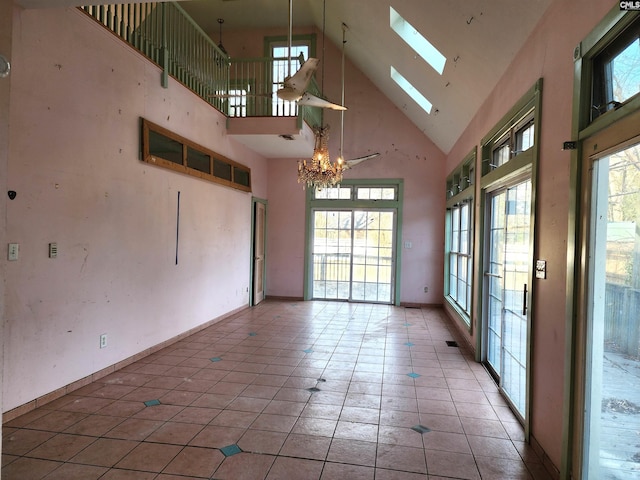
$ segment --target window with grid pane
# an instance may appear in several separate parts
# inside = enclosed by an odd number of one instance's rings
[[[473,279],[473,211],[476,177],[475,173],[477,158],[475,147],[449,175],[446,182],[446,210],[445,277],[445,301],[452,307],[459,319],[469,327],[471,326],[471,318]],[[509,142],[503,143],[509,151]]]
[[[450,207],[449,224],[450,237],[449,244],[449,286],[448,297],[464,312],[470,316],[472,275],[471,264],[471,215],[470,202],[465,202]]]
[[[294,74],[299,69],[302,62],[307,60],[315,54],[315,37],[312,35],[293,35],[290,52],[287,37],[265,37],[267,51],[264,53],[272,59],[271,72],[271,90],[273,94],[271,107],[273,116],[293,116],[297,115],[297,102],[292,102],[283,100],[277,97],[276,93],[281,87],[286,77]]]

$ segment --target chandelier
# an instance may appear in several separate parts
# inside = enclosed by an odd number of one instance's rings
[[[329,126],[314,127],[315,141],[314,152],[311,161],[301,160],[298,163],[298,183],[304,183],[307,187],[321,189],[330,187],[342,182],[343,165],[343,161],[340,157],[337,162],[331,163],[329,152],[327,147]]]

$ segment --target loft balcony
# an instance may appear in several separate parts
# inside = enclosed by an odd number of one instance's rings
[[[227,117],[227,135],[267,158],[290,158],[309,157],[313,151],[314,137],[312,126],[322,125],[322,109],[297,104],[279,99],[275,94],[288,68],[289,58],[231,58],[215,44],[212,40],[176,2],[144,2],[140,3],[88,6],[79,8],[163,69],[160,81],[167,88],[171,76]],[[308,92],[320,95],[316,82],[312,79]],[[294,58],[291,62],[304,62],[303,58]]]

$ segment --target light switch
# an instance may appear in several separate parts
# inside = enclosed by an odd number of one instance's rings
[[[546,261],[544,260],[537,260],[536,263],[535,270],[535,274],[536,278],[542,279],[546,279]]]
[[[411,249],[412,247],[412,242],[408,241],[405,241],[404,244],[404,248],[407,249]]]
[[[19,244],[17,243],[10,243],[8,249],[8,260],[11,261],[17,261],[19,256]]]

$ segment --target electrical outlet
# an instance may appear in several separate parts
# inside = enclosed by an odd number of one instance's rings
[[[107,347],[107,334],[104,334],[100,335],[100,347],[101,349]]]

